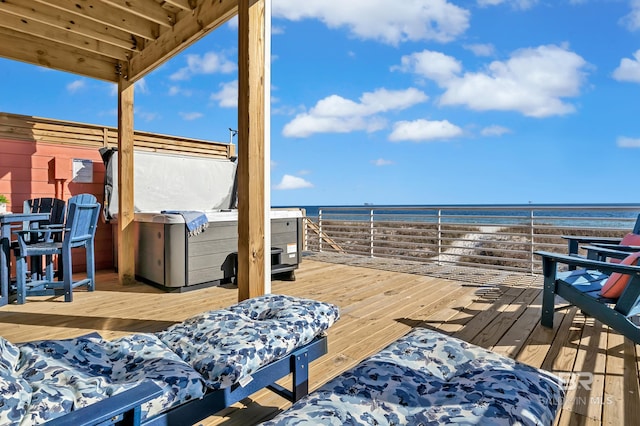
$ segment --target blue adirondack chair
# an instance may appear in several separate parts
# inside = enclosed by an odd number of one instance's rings
[[[541,320],[541,324],[546,327],[553,328],[553,322],[556,295],[579,308],[587,315],[592,317],[611,327],[637,344],[640,344],[640,328],[638,319],[640,314],[640,266],[634,265],[626,265],[567,255],[539,251],[534,254],[542,256],[544,280]],[[600,291],[611,274],[617,273],[630,275],[629,282],[619,298],[615,299],[606,298],[600,295]],[[621,258],[626,257],[629,253],[591,247],[596,253],[588,257],[599,258],[607,258],[612,257]],[[573,268],[573,270],[559,271],[558,264],[563,264]]]
[[[53,238],[41,242],[29,243],[25,237],[41,230],[29,230],[17,231],[18,239],[18,245],[14,250],[16,258],[16,277],[17,303],[25,303],[27,296],[56,295],[65,295],[65,302],[71,302],[73,288],[85,285],[89,291],[93,291],[95,286],[95,267],[94,242],[100,208],[100,204],[96,202],[95,196],[88,194],[82,194],[69,199],[68,203],[67,220],[62,228],[49,228],[52,233],[58,232],[62,234],[61,241],[57,241]],[[72,249],[84,248],[86,253],[86,278],[77,281],[73,281],[72,256]],[[45,256],[45,271],[43,277],[33,276],[27,281],[27,272],[26,259],[33,256]],[[58,255],[61,259],[63,268],[62,281],[54,280],[53,255]]]
[[[29,243],[33,243],[45,241],[57,237],[57,241],[61,241],[61,233],[51,234],[49,227],[63,227],[66,212],[65,208],[66,204],[64,200],[56,198],[47,197],[45,198],[36,198],[23,201],[23,213],[50,213],[49,220],[35,221],[27,222],[23,223],[23,230],[34,230],[41,229],[43,232],[32,232],[25,234],[25,239],[28,239]],[[42,276],[42,260],[40,256],[33,256],[30,260],[31,273],[39,277]],[[13,247],[17,247],[17,242],[14,242]]]
[[[619,245],[622,239],[615,237],[579,236],[575,235],[566,235],[562,237],[568,241],[568,253],[575,256],[577,255],[582,244],[593,245],[599,245],[608,246]],[[631,233],[634,234],[640,235],[640,214],[638,216]],[[619,246],[616,248],[618,249],[630,251],[634,249],[632,249]]]
[[[61,199],[47,197],[49,198],[35,198],[24,201],[23,206],[23,212],[28,213],[50,213],[49,219],[44,221],[30,222],[26,224],[25,228],[35,228],[33,227],[41,228],[50,225],[60,225],[64,223],[65,213],[65,201]]]

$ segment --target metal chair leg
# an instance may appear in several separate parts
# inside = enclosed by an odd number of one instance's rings
[[[63,266],[64,270],[63,281],[64,292],[65,302],[72,302],[73,296],[72,287],[73,285],[72,268],[71,256],[69,252],[67,255],[63,255]]]
[[[26,263],[26,258],[21,256],[16,258],[16,270],[17,278],[16,276],[17,298],[17,304],[24,304],[26,301],[26,276],[27,272]]]

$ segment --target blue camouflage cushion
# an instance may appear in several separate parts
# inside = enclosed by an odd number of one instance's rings
[[[16,374],[20,353],[20,349],[0,336],[0,424],[5,425],[19,423],[26,413],[31,397],[31,388],[27,382]]]
[[[38,424],[99,401],[133,387],[145,380],[151,380],[163,389],[163,395],[143,405],[143,418],[149,417],[176,405],[203,396],[206,389],[202,377],[173,353],[153,334],[136,334],[110,341],[104,340],[99,337],[83,337],[66,340],[56,340],[33,342],[19,345],[21,354],[15,373],[17,377],[25,380],[30,388],[29,402],[21,424]]]
[[[339,317],[339,309],[334,305],[313,300],[271,294],[243,301],[224,310],[211,311],[198,315],[158,333],[159,338],[186,362],[192,365],[207,381],[207,385],[215,390],[231,386],[243,378],[251,375],[261,367],[284,356],[299,347],[310,342],[330,327]]]
[[[304,425],[417,425],[465,424],[520,425],[551,425],[564,396],[562,381],[551,374],[440,333],[425,329],[415,329],[380,352],[365,360],[299,401],[263,426]]]

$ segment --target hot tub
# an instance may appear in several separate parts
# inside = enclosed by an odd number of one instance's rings
[[[180,214],[136,213],[134,225],[137,244],[135,248],[137,278],[171,289],[185,290],[200,286],[215,284],[231,281],[235,276],[235,267],[238,235],[237,226],[237,210],[206,212],[208,227],[205,232],[192,236],[188,236],[184,219]],[[272,210],[270,214],[271,218],[271,233],[272,273],[288,279],[294,279],[294,272],[301,260],[302,234],[302,212],[298,210]]]
[[[235,277],[238,243],[236,196],[236,175],[237,165],[234,159],[215,159],[135,151],[134,156],[134,214],[136,278],[170,290],[187,290],[231,281]],[[301,260],[302,235],[302,211],[298,209],[272,209],[270,213],[271,221],[271,252],[272,274],[287,279],[294,279],[294,272]],[[106,167],[105,182],[104,215],[106,221],[117,221],[117,152],[113,149],[102,149],[101,154]],[[206,215],[208,225],[204,232],[189,236],[185,220],[181,214],[166,214],[162,211],[196,211]],[[114,238],[115,259],[117,259],[117,238]]]

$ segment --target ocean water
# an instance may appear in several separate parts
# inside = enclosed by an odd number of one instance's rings
[[[640,212],[640,204],[596,204],[574,205],[526,205],[406,205],[402,206],[378,205],[326,206],[291,206],[305,209],[308,217],[316,219],[322,209],[323,220],[368,221],[373,210],[374,221],[417,222],[466,223],[482,225],[502,225],[525,224],[533,222],[537,225],[547,225],[572,227],[632,228]]]

